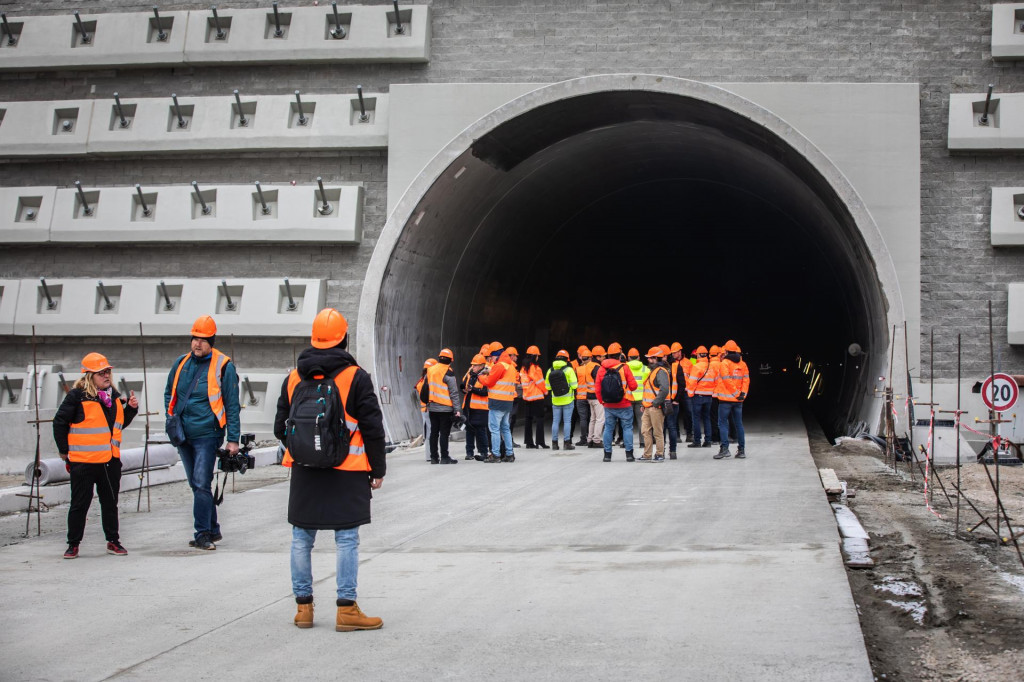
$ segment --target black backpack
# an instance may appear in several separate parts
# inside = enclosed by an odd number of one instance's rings
[[[286,446],[290,455],[296,463],[307,467],[328,469],[337,467],[345,460],[349,451],[350,434],[345,418],[344,408],[335,380],[335,375],[303,379],[296,385],[291,397],[289,414],[285,423]]]
[[[617,403],[623,401],[625,395],[622,380],[618,370],[606,369],[601,382],[601,397],[603,403]]]
[[[548,378],[551,388],[553,397],[563,397],[569,394],[570,390],[569,383],[565,374],[565,367],[557,369],[552,368],[549,373]]]

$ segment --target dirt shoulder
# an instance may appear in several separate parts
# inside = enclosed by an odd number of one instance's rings
[[[818,468],[830,468],[857,493],[847,502],[869,533],[874,569],[848,569],[848,575],[876,680],[974,681],[1017,680],[1024,678],[1024,570],[1012,545],[997,547],[993,533],[983,526],[973,533],[964,532],[981,519],[964,503],[961,508],[960,538],[955,531],[955,512],[940,491],[933,492],[934,515],[925,504],[920,474],[913,481],[903,467],[897,474],[883,464],[880,450],[867,442],[845,442],[833,447],[816,427],[809,428],[812,453]],[[1019,467],[1000,468],[1001,496],[1014,524],[1024,521],[1024,471]],[[983,466],[972,462],[961,467],[964,494],[981,509],[990,510],[995,501]],[[955,467],[939,471],[950,495],[954,495]]]

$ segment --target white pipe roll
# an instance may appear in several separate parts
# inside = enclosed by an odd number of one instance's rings
[[[59,458],[48,458],[40,461],[41,485],[59,484],[70,480],[70,476],[66,469],[63,461]],[[179,460],[176,448],[168,444],[149,445],[149,467],[153,469],[174,466]],[[122,474],[143,469],[144,447],[121,450]],[[33,465],[31,462],[25,469],[26,484],[31,485],[32,481]]]

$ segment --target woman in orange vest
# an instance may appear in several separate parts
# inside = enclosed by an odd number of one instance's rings
[[[544,435],[545,427],[544,414],[545,398],[547,394],[544,378],[544,373],[539,364],[540,349],[533,344],[527,349],[520,375],[523,395],[522,397],[525,410],[525,448],[530,449],[548,449]]]
[[[486,358],[481,352],[473,357],[470,368],[464,377],[462,383],[463,397],[463,412],[466,422],[466,460],[484,461],[489,453],[488,400],[488,389],[478,380],[486,365]],[[489,350],[489,346],[485,346],[484,350]]]
[[[94,352],[86,355],[81,364],[82,375],[66,395],[53,420],[53,434],[60,456],[65,462],[71,477],[71,502],[68,514],[68,547],[64,554],[64,559],[75,559],[78,555],[94,490],[99,498],[107,553],[122,556],[128,553],[119,541],[117,504],[121,475],[120,448],[123,429],[129,425],[138,412],[138,401],[132,390],[126,400],[113,388],[112,366],[103,355]]]
[[[429,417],[427,410],[427,404],[420,399],[421,390],[426,380],[427,372],[429,368],[437,364],[437,360],[433,358],[429,358],[424,363],[421,377],[414,387],[416,398],[419,401],[423,423],[424,448],[426,455],[424,460],[430,463],[429,444],[431,429]]]

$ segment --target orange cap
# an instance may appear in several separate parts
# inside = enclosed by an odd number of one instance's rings
[[[577,355],[584,357],[590,356],[591,352],[589,348],[584,345],[580,345],[577,350]]]
[[[618,354],[622,352],[622,347],[618,342],[614,342],[609,345],[608,350],[608,354]]]
[[[474,365],[482,364],[486,364],[486,360],[483,354],[476,354],[472,359],[471,364]]]
[[[647,357],[663,357],[664,354],[660,346],[655,346],[650,348],[647,354]]]
[[[437,364],[437,360],[433,358],[428,358],[424,363],[424,364],[423,368],[426,369],[433,366]]]
[[[659,347],[662,353],[662,357],[667,357],[671,352],[671,351],[668,345],[664,344],[660,344]]]
[[[733,352],[740,353],[741,349],[735,341],[730,339],[724,344],[723,350],[727,352]]]
[[[452,361],[453,357],[453,354],[451,350],[447,348],[443,348],[439,353],[439,358],[446,358]]]
[[[84,357],[81,362],[81,370],[83,373],[88,372],[95,373],[107,369],[112,369],[112,366],[104,355],[96,352],[91,352]]]
[[[670,348],[670,352],[675,352],[682,351],[683,349],[682,345],[678,342],[673,342]]]
[[[217,331],[216,325],[212,317],[208,315],[203,315],[196,319],[191,329],[190,335],[193,337],[206,338],[210,338],[216,335]]]
[[[633,347],[632,347],[628,350],[627,354],[629,358],[639,358],[639,352],[637,348]]]
[[[505,349],[505,353],[509,355],[514,355],[518,356],[519,354],[518,350],[513,346],[511,346]]]
[[[607,354],[603,346],[599,345],[595,345],[592,350],[592,355],[597,356],[602,356]]]
[[[526,355],[540,355],[540,349],[536,345],[532,345],[527,348]]]
[[[695,349],[694,353],[699,355],[700,354],[707,354],[708,350],[705,346],[701,345]]]
[[[563,350],[559,350],[556,354],[556,358],[561,357],[568,359],[570,358],[569,354],[567,350],[561,349]]]
[[[311,344],[314,348],[324,349],[333,347],[339,344],[347,335],[348,325],[346,320],[342,314],[333,308],[325,308],[317,314],[312,325]]]

